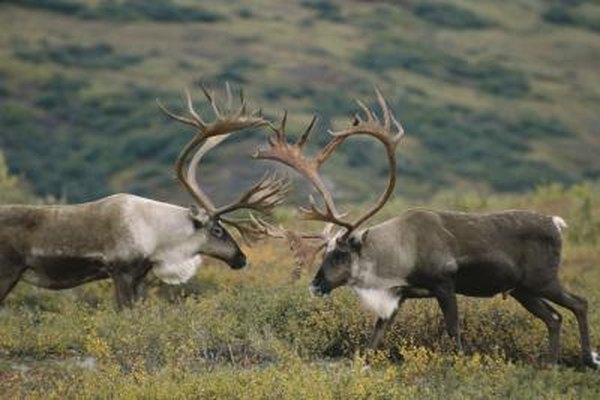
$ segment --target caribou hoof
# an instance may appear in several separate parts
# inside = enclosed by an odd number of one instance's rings
[[[600,354],[594,351],[592,351],[589,356],[589,357],[586,358],[585,363],[588,366],[597,370],[600,370]]]
[[[392,347],[389,352],[388,358],[391,363],[399,365],[404,362],[404,357],[396,347]]]

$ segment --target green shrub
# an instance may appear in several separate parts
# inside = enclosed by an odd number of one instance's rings
[[[301,4],[305,7],[310,9],[316,12],[317,18],[337,22],[343,21],[339,6],[330,0],[303,0]]]
[[[143,59],[139,56],[130,54],[122,54],[115,52],[111,45],[103,43],[99,43],[89,46],[85,46],[73,44],[60,46],[52,46],[44,43],[42,48],[32,49],[21,49],[16,51],[15,55],[19,58],[23,60],[39,64],[49,62],[69,67],[76,67],[90,69],[118,69],[137,64]]]
[[[450,3],[422,2],[418,2],[414,9],[415,15],[437,26],[453,29],[481,29],[493,26],[492,22],[485,18],[481,17],[469,10]]]
[[[224,64],[217,76],[213,80],[216,82],[224,82],[237,83],[239,84],[247,82],[247,74],[260,69],[263,65],[245,56],[240,56]]]
[[[141,20],[150,20],[164,22],[200,22],[211,23],[225,19],[222,15],[209,11],[198,6],[188,6],[179,4],[171,0],[152,1],[138,0],[102,0],[93,4],[69,0],[0,0],[0,3],[8,3],[23,7],[40,9],[53,12],[66,14],[88,19],[101,19],[121,22]]]
[[[523,97],[529,93],[530,87],[527,76],[523,72],[493,62],[473,62],[453,56],[446,52],[430,47],[425,47],[420,44],[397,39],[384,37],[377,42],[370,45],[355,57],[356,64],[368,69],[379,72],[389,69],[400,68],[422,75],[462,85],[470,86],[488,93],[498,96],[513,98]]]
[[[23,7],[46,10],[48,11],[72,15],[81,12],[85,6],[76,0],[43,0],[0,0],[0,4],[3,3],[12,4]]]
[[[89,7],[80,13],[81,17],[92,19],[103,19],[119,21],[150,20],[164,22],[201,22],[210,23],[222,20],[225,18],[221,15],[197,6],[189,6],[181,5],[171,0],[152,1],[138,0],[110,0],[100,2],[96,7]]]
[[[557,25],[568,26],[578,28],[588,29],[596,32],[600,31],[600,20],[591,16],[578,11],[576,7],[584,1],[563,2],[559,1],[552,4],[543,12],[542,19],[546,22]]]

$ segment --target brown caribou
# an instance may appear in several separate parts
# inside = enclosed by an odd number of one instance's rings
[[[247,240],[253,240],[258,234],[250,221],[227,218],[226,214],[243,208],[267,214],[282,201],[287,189],[287,182],[272,175],[266,176],[255,184],[236,201],[227,205],[216,207],[197,182],[196,175],[199,162],[205,154],[232,134],[267,124],[259,112],[248,113],[243,95],[239,109],[232,109],[231,90],[227,84],[227,101],[224,107],[217,104],[213,95],[203,87],[204,93],[215,115],[215,120],[208,122],[202,119],[194,109],[190,94],[186,89],[188,116],[176,115],[159,105],[169,117],[195,128],[197,132],[180,153],[175,163],[176,177],[194,199],[199,207],[186,208],[129,194],[117,194],[91,202],[73,205],[0,205],[0,303],[19,280],[47,289],[65,289],[101,279],[112,278],[117,307],[130,306],[138,296],[138,287],[148,272],[152,271],[161,280],[170,284],[182,283],[191,278],[201,263],[201,255],[207,255],[223,261],[236,270],[245,266],[246,258],[237,243],[223,225],[231,225]]]
[[[556,364],[559,359],[559,336],[562,317],[550,302],[573,311],[579,326],[582,361],[592,368],[600,368],[600,358],[591,348],[587,316],[587,300],[565,290],[558,279],[562,243],[561,232],[567,226],[562,218],[528,211],[514,210],[489,213],[472,213],[423,209],[411,209],[399,216],[367,228],[357,229],[381,209],[393,193],[396,181],[396,148],[404,132],[380,93],[376,91],[378,102],[382,110],[382,119],[362,103],[357,101],[365,115],[364,120],[357,114],[352,125],[340,131],[330,132],[332,139],[314,158],[309,159],[302,153],[315,119],[295,144],[288,143],[285,132],[285,117],[280,127],[272,127],[275,136],[269,140],[270,146],[256,152],[255,158],[275,160],[294,169],[310,182],[323,198],[324,210],[311,198],[309,207],[299,209],[304,219],[326,222],[340,228],[334,236],[302,234],[263,223],[263,230],[271,236],[289,239],[299,267],[311,265],[318,251],[325,249],[321,264],[310,286],[312,294],[322,296],[341,286],[352,287],[364,304],[378,316],[370,342],[370,349],[379,348],[386,330],[393,321],[403,301],[412,298],[434,297],[443,312],[447,333],[455,339],[458,350],[462,349],[458,319],[457,294],[479,297],[490,297],[500,293],[508,294],[547,326],[549,341],[549,361]],[[360,135],[373,138],[383,145],[389,165],[388,184],[377,202],[354,222],[348,221],[336,208],[332,195],[320,178],[319,169],[335,149],[348,138]],[[316,244],[309,244],[308,238],[318,239]]]

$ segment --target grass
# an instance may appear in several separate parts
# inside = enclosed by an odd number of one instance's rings
[[[110,282],[100,282],[56,293],[20,283],[0,308],[0,390],[6,397],[47,398],[285,398],[497,398],[597,398],[600,382],[600,374],[580,366],[577,328],[572,314],[563,309],[561,366],[549,368],[540,360],[546,348],[546,328],[512,300],[500,296],[490,299],[459,298],[459,305],[465,355],[454,354],[448,338],[440,335],[442,318],[434,300],[414,300],[407,302],[386,338],[384,348],[367,367],[363,352],[375,318],[363,310],[350,289],[337,289],[329,299],[311,298],[306,287],[313,271],[305,271],[300,281],[291,282],[291,260],[286,248],[278,243],[268,242],[246,250],[252,267],[236,272],[219,263],[208,262],[191,282],[179,287],[169,287],[149,278],[146,300],[121,313],[114,312]],[[567,288],[588,298],[593,348],[600,349],[600,273],[598,241],[600,237],[600,205],[596,189],[587,185],[567,189],[552,184],[525,195],[482,196],[476,193],[445,192],[435,198],[431,206],[474,211],[508,208],[528,208],[565,217],[569,225],[560,277]],[[405,210],[407,202],[399,199],[387,207],[380,220]],[[390,352],[400,351],[405,359],[399,364],[387,360]],[[279,218],[287,224],[294,223],[285,209]]]

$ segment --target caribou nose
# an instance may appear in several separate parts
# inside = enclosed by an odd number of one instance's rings
[[[326,293],[321,286],[317,285],[315,285],[314,283],[309,286],[309,290],[311,294],[311,295],[321,297],[325,295]]]
[[[243,254],[238,254],[234,259],[231,264],[230,264],[233,269],[239,269],[243,268],[246,264],[247,260],[246,261],[246,256]]]

